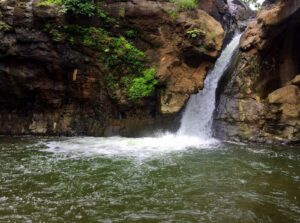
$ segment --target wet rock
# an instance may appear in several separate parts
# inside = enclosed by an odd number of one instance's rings
[[[300,2],[295,0],[290,1],[279,0],[275,1],[268,1],[265,8],[259,13],[254,21],[250,23],[241,40],[240,46],[240,50],[236,66],[229,71],[231,75],[231,79],[227,77],[227,80],[222,87],[223,91],[220,97],[216,114],[215,129],[217,137],[251,141],[270,142],[299,142],[300,136],[300,121],[299,106],[300,102],[299,85],[299,65],[299,45],[300,16],[299,12],[300,6]],[[257,109],[257,113],[253,112]]]
[[[269,103],[272,104],[285,104],[283,103],[291,104],[295,104],[300,103],[300,93],[299,88],[293,85],[288,85],[273,92],[269,94],[268,99]]]
[[[208,70],[213,64],[220,52],[223,45],[224,31],[221,24],[206,12],[200,9],[192,11],[180,11],[174,4],[167,2],[141,0],[132,2],[127,1],[107,3],[104,8],[112,15],[118,16],[121,8],[123,12],[122,16],[130,22],[133,26],[142,31],[142,35],[146,43],[141,42],[142,47],[150,57],[149,60],[157,66],[157,77],[160,85],[165,86],[160,95],[160,112],[164,114],[171,114],[178,113],[185,105],[191,94],[195,93],[203,88],[203,82]],[[119,103],[126,104],[126,100],[119,96]],[[169,14],[171,12],[175,13],[176,17],[172,18]]]
[[[98,59],[97,51],[80,46],[74,46],[63,41],[55,41],[45,30],[45,25],[50,23],[63,26],[68,22],[80,24],[84,26],[94,25],[98,26],[102,22],[94,19],[66,17],[61,12],[56,4],[44,5],[39,4],[39,0],[2,0],[0,4],[0,20],[6,28],[0,29],[0,134],[72,135],[76,134],[93,135],[128,134],[135,128],[140,130],[144,126],[155,126],[156,122],[166,120],[170,123],[177,119],[190,96],[203,88],[203,83],[207,73],[217,59],[224,44],[224,38],[233,34],[236,26],[235,18],[230,14],[226,1],[218,0],[199,1],[199,7],[194,10],[186,11],[181,10],[169,1],[135,0],[107,0],[101,3],[105,11],[120,21],[117,26],[106,27],[117,36],[124,29],[131,28],[138,31],[139,36],[130,40],[135,46],[145,52],[149,66],[156,67],[159,84],[155,93],[152,97],[138,100],[134,103],[128,100],[120,89],[115,89],[113,97],[105,82],[104,66]],[[140,121],[144,125],[137,125]]]
[[[300,75],[297,75],[296,77],[287,83],[288,84],[296,85],[296,86],[300,87]]]

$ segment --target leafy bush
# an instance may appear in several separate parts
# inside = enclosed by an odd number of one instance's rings
[[[129,29],[131,30],[128,30],[125,32],[125,36],[128,38],[134,39],[135,38],[138,36],[138,31],[133,29]]]
[[[90,17],[95,15],[97,10],[96,10],[97,8],[93,1],[94,0],[61,0],[62,2],[62,7],[61,9],[63,13],[70,13],[80,15],[88,16]]]
[[[191,10],[196,8],[198,3],[198,0],[171,0],[171,2],[178,6],[180,8],[184,10]]]
[[[153,93],[157,84],[158,83],[156,79],[155,80],[156,70],[153,68],[149,68],[144,71],[142,77],[137,77],[132,80],[128,93],[129,99],[133,100],[151,95],[151,93]]]
[[[178,12],[173,10],[165,10],[165,11],[169,17],[173,20],[176,20],[178,16]]]
[[[205,37],[206,34],[205,33],[203,30],[196,28],[192,28],[194,29],[190,29],[186,31],[187,36],[191,39],[201,38]]]
[[[64,14],[68,14],[68,13],[77,15],[81,15],[90,17],[99,14],[98,11],[100,11],[97,7],[97,5],[95,5],[93,0],[42,0],[37,4],[41,6],[46,6],[54,4],[57,4],[61,6],[61,12]]]

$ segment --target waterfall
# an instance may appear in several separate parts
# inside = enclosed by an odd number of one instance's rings
[[[181,126],[176,134],[168,133],[160,133],[154,137],[133,138],[117,137],[98,138],[88,137],[75,137],[62,140],[55,140],[51,142],[46,142],[47,152],[67,154],[71,154],[76,157],[81,155],[88,156],[100,155],[109,156],[128,156],[133,157],[139,162],[150,157],[156,156],[160,156],[167,153],[174,152],[184,151],[189,148],[206,149],[214,149],[219,145],[219,141],[212,137],[212,122],[215,105],[215,95],[218,82],[224,72],[230,63],[235,50],[239,44],[240,35],[235,37],[222,53],[216,63],[214,68],[210,71],[205,81],[204,89],[197,94],[191,97],[181,120]]]
[[[188,102],[185,110],[182,117],[180,129],[178,130],[177,135],[181,136],[185,135],[190,136],[196,136],[205,139],[212,137],[212,128],[213,114],[215,109],[216,93],[218,82],[229,65],[232,57],[239,44],[241,33],[240,35],[235,36],[230,43],[223,51],[217,61],[214,67],[208,74],[205,80],[204,85],[204,89],[190,98]]]

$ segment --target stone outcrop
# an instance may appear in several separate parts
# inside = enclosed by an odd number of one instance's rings
[[[299,39],[300,27],[300,2],[296,0],[287,1],[279,0],[274,3],[274,1],[269,1],[265,8],[258,14],[256,19],[248,27],[243,35],[240,45],[240,50],[235,67],[227,71],[226,77],[223,80],[222,85],[223,92],[219,98],[219,103],[216,115],[215,128],[217,136],[239,140],[264,141],[297,142],[300,140],[299,91],[299,71],[300,47]]]
[[[0,101],[1,105],[0,114],[0,134],[4,134],[83,135],[129,135],[136,130],[156,128],[163,126],[167,126],[177,118],[176,114],[182,109],[190,95],[203,88],[203,81],[209,68],[213,65],[222,48],[224,36],[231,31],[232,18],[224,1],[220,0],[199,1],[199,8],[188,12],[180,10],[168,1],[133,0],[129,1],[119,1],[107,0],[102,5],[105,11],[122,22],[119,28],[111,27],[112,32],[118,33],[122,26],[137,29],[141,35],[134,40],[134,44],[146,54],[149,65],[157,68],[157,78],[159,83],[155,93],[152,97],[142,99],[135,103],[131,103],[121,95],[112,99],[105,81],[103,66],[97,59],[97,51],[81,46],[74,47],[67,43],[54,41],[52,37],[45,31],[45,24],[50,21],[58,25],[64,25],[71,19],[87,26],[89,22],[98,25],[98,21],[67,18],[61,14],[58,6],[53,5],[47,6],[39,4],[39,0],[1,0],[0,5]],[[168,114],[167,118],[161,114]]]
[[[138,44],[146,52],[150,61],[158,67],[157,77],[162,89],[160,92],[160,112],[164,114],[171,114],[179,112],[184,106],[190,95],[203,88],[203,82],[207,72],[220,53],[223,44],[224,32],[221,24],[203,10],[199,9],[192,11],[180,11],[173,3],[156,1],[138,0],[137,1],[115,2],[105,4],[105,10],[114,16],[121,16],[134,27],[142,31],[143,35]]]

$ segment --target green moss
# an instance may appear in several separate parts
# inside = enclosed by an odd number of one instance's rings
[[[155,80],[156,70],[153,68],[149,68],[143,72],[143,76],[141,77],[137,77],[133,79],[130,86],[128,90],[128,93],[129,99],[133,100],[151,95],[151,93],[153,93],[157,84],[158,83],[156,79]]]
[[[133,29],[128,29],[130,30],[125,31],[124,35],[128,38],[133,39],[137,37],[138,37],[139,34],[137,30]]]
[[[178,12],[174,10],[169,10],[171,9],[165,11],[169,17],[173,20],[176,20],[178,16]]]
[[[61,4],[62,2],[62,0],[42,0],[38,2],[37,5],[40,6],[48,6],[56,4]]]
[[[169,0],[173,3],[178,7],[183,10],[192,10],[196,8],[198,4],[198,0]]]
[[[7,22],[1,21],[0,22],[0,31],[9,31],[11,28],[11,26],[6,23]]]
[[[121,17],[125,17],[125,14],[126,12],[124,7],[120,7],[118,11],[118,16]]]
[[[190,29],[186,31],[186,35],[191,39],[204,38],[206,35],[205,31],[202,30],[198,28],[192,28],[194,29]]]

